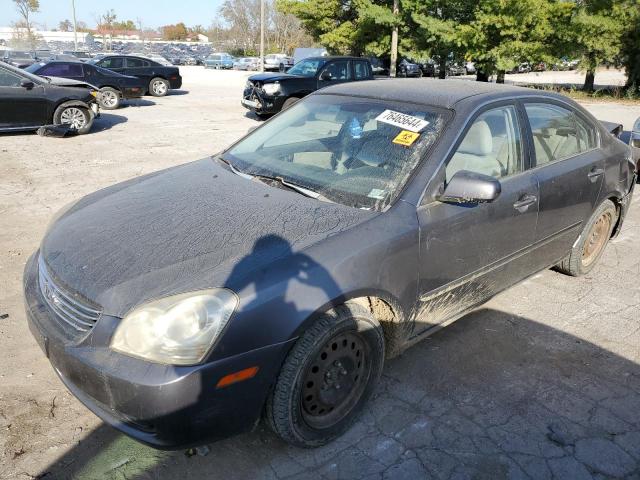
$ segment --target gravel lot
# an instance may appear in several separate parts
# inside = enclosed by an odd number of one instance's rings
[[[622,234],[608,248],[598,268],[579,280],[546,270],[494,299],[489,303],[388,363],[381,385],[363,417],[344,437],[324,448],[305,451],[284,445],[263,427],[254,432],[211,445],[209,454],[190,456],[182,452],[160,452],[144,447],[105,426],[66,391],[28,331],[22,306],[21,279],[25,261],[38,244],[53,213],[67,203],[97,189],[142,174],[204,157],[230,144],[258,122],[238,104],[246,73],[183,68],[184,90],[160,99],[146,97],[98,120],[91,135],[66,139],[43,138],[30,134],[0,136],[0,479],[57,478],[109,479],[234,478],[487,478],[613,478],[640,480],[640,196],[636,196]],[[600,103],[587,105],[599,118],[621,122],[629,130],[640,108]]]

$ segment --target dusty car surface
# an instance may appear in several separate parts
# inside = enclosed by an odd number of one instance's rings
[[[0,61],[0,131],[24,131],[35,130],[44,125],[69,125],[81,135],[89,132],[96,117],[99,113],[99,108],[96,102],[99,93],[97,89],[87,83],[70,79],[51,77],[41,77],[11,66]]]
[[[213,157],[130,180],[86,196],[55,215],[42,242],[25,267],[24,286],[29,327],[63,382],[86,406],[111,425],[138,440],[162,449],[195,445],[251,429],[263,417],[280,437],[296,446],[317,446],[333,440],[347,429],[364,407],[382,372],[384,361],[489,299],[493,295],[543,269],[554,266],[571,275],[583,275],[595,266],[609,239],[620,231],[632,194],[635,176],[629,147],[612,136],[588,112],[569,99],[547,92],[472,82],[421,80],[373,81],[338,85],[317,91]]]

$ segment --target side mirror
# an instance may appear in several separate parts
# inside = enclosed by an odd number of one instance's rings
[[[29,90],[33,89],[35,85],[34,82],[31,81],[26,79],[23,79],[20,84],[20,86],[28,90]]]
[[[325,70],[325,71],[322,72],[320,76],[320,80],[325,81],[329,81],[333,78],[330,72]]]
[[[501,185],[499,181],[493,177],[469,171],[463,170],[456,173],[451,179],[446,186],[443,193],[439,195],[437,199],[442,202],[448,203],[467,204],[491,202],[498,198],[501,192]]]

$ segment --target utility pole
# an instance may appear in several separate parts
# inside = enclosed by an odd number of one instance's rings
[[[74,31],[74,51],[78,51],[77,27],[76,14],[75,4],[75,0],[71,0],[72,6],[73,25]]]
[[[398,46],[398,28],[397,24],[393,26],[391,42],[390,65],[390,77],[396,77],[397,52]],[[398,17],[399,13],[399,0],[394,0],[393,5],[393,13],[394,17]]]
[[[264,42],[265,34],[264,36],[265,24],[265,4],[264,0],[261,0],[260,5],[260,21],[261,25],[260,26],[260,71],[264,73]]]

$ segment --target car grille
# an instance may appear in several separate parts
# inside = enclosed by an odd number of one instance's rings
[[[99,306],[93,305],[84,299],[80,298],[78,294],[66,290],[54,282],[41,256],[38,261],[39,277],[39,282],[40,290],[47,305],[54,314],[55,318],[65,330],[72,334],[77,335],[88,332],[92,329],[102,312]]]

